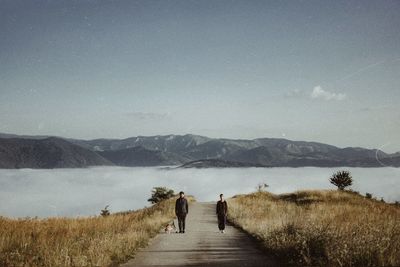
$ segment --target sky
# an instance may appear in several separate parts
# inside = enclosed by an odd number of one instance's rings
[[[356,146],[381,149],[387,152],[400,151],[400,28],[400,1],[379,0],[295,1],[171,1],[39,0],[35,1],[0,0],[0,132],[7,133],[37,135],[53,135],[83,139],[106,138],[123,138],[140,135],[197,134],[212,137],[247,139],[270,137],[323,142],[341,147]]]

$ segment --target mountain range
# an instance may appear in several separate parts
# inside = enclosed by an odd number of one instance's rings
[[[400,153],[388,154],[376,149],[370,149],[355,147],[340,148],[335,146],[316,142],[295,141],[273,138],[262,138],[250,140],[241,139],[237,140],[233,139],[212,138],[196,135],[190,135],[139,136],[123,139],[103,139],[85,140],[46,136],[23,136],[8,134],[0,134],[0,168],[66,168],[108,165],[125,166],[181,166],[186,168],[195,167],[287,167],[301,167],[305,166],[328,167],[348,166],[353,167],[376,167],[387,166],[400,167]]]
[[[8,138],[0,138],[0,168],[42,168],[46,169],[53,168],[71,168],[76,167],[78,168],[99,165],[111,165],[112,163],[103,157],[92,151],[74,144],[62,139],[53,137],[42,139]]]

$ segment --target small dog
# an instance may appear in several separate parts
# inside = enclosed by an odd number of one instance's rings
[[[165,226],[165,233],[170,234],[171,232],[176,230],[176,228],[173,220],[172,224],[170,223]]]

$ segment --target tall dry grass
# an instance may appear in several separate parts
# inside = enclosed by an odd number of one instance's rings
[[[136,211],[109,215],[105,217],[71,218],[25,219],[11,219],[0,217],[0,266],[113,266],[128,260],[138,248],[147,244],[148,240],[159,232],[162,227],[174,217],[174,198],[159,203],[151,207]]]
[[[260,239],[268,252],[272,253],[289,265],[328,266],[400,266],[400,207],[365,198],[357,193],[334,191],[300,191],[290,194],[276,195],[264,192],[234,197],[229,202],[229,220]]]

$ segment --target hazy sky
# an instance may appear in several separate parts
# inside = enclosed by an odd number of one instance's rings
[[[0,132],[23,134],[43,134],[88,139],[102,137],[121,138],[140,135],[177,134],[193,133],[215,137],[241,138],[284,137],[289,139],[319,141],[339,146],[359,146],[380,148],[389,152],[400,151],[400,1],[348,1],[186,1],[60,1],[0,0]]]

